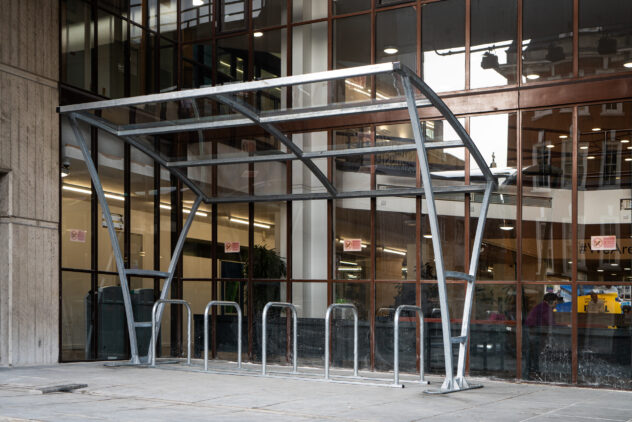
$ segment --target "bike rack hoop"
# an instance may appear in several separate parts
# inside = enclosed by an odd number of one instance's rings
[[[282,308],[288,308],[291,310],[293,318],[293,367],[292,374],[297,374],[297,356],[298,352],[297,345],[297,335],[298,321],[296,307],[292,304],[288,302],[268,302],[264,307],[262,319],[262,374],[266,376],[267,352],[267,316],[269,309],[273,307]]]
[[[419,322],[420,336],[419,342],[420,354],[420,377],[419,384],[429,384],[424,378],[424,319],[421,307],[410,305],[401,305],[397,307],[394,318],[394,352],[393,350],[394,358],[394,385],[399,385],[399,324],[400,316],[402,311],[413,311],[417,313]]]
[[[191,336],[192,316],[192,312],[189,304],[187,301],[179,299],[159,299],[154,304],[152,308],[151,323],[152,333],[156,333],[151,339],[150,350],[150,365],[155,368],[156,364],[156,340],[157,336],[156,329],[156,314],[159,307],[164,304],[178,304],[183,305],[186,307],[188,315],[187,332],[187,365],[191,366]]]
[[[242,366],[242,312],[239,304],[233,301],[227,301],[211,300],[206,306],[204,313],[204,370],[208,372],[208,317],[210,309],[214,306],[230,306],[235,308],[237,312],[238,320],[237,348],[238,366],[241,370]]]

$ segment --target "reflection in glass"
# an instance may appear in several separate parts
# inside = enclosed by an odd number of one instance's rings
[[[516,66],[517,49],[516,38],[517,7],[516,0],[472,0],[471,7],[471,32],[470,87],[475,88],[513,84],[517,82],[516,75],[517,71]]]
[[[298,22],[318,19],[327,17],[327,3],[320,0],[293,0],[292,4],[293,4],[292,18],[293,22]]]
[[[211,34],[211,20],[213,9],[213,5],[211,0],[180,0],[180,25],[183,41],[192,41],[202,39],[209,38]]]
[[[348,13],[361,11],[369,9],[371,6],[370,0],[338,0],[333,2],[333,12],[335,15]]]
[[[167,92],[177,89],[177,54],[176,45],[166,40],[161,39],[160,52],[160,67],[159,72],[160,88],[160,92]]]
[[[629,389],[631,385],[630,380],[632,364],[630,353],[630,329],[632,325],[631,303],[632,297],[632,285],[593,285],[579,284],[577,288],[578,352],[578,382],[590,384],[608,385],[612,387]]]
[[[183,265],[183,276],[186,278],[211,278],[211,259],[213,246],[211,242],[212,237],[211,212],[211,206],[206,204],[201,204],[196,213],[192,224],[189,230],[182,253]],[[190,191],[186,191],[183,196],[182,203],[182,212],[183,224],[189,218],[193,204],[195,200],[195,194]]]
[[[212,84],[212,49],[210,44],[205,43],[199,44],[189,44],[183,45],[182,50],[183,88],[196,88]]]
[[[470,117],[470,134],[483,158],[499,181],[498,191],[492,195],[486,222],[478,269],[477,279],[490,280],[517,280],[516,253],[517,249],[516,238],[517,159],[516,140],[516,113]],[[471,221],[470,228],[470,240],[474,240],[483,194],[477,193],[471,195],[472,202],[470,208]],[[482,173],[474,160],[470,158],[470,183],[484,183]]]
[[[354,305],[358,312],[359,325],[358,334],[358,353],[359,367],[364,368],[368,367],[370,360],[370,325],[369,321],[370,309],[370,287],[368,283],[333,283],[333,303],[349,303]],[[341,315],[341,311],[337,311],[335,316],[332,316],[332,340],[333,353],[331,357],[331,367],[352,367],[353,347],[353,320],[348,311]]]
[[[246,24],[245,17],[245,0],[219,0],[220,6],[220,31],[231,31],[233,30],[244,29]]]
[[[130,96],[149,94],[155,91],[156,66],[154,65],[155,43],[155,35],[152,33],[132,24],[130,27],[130,72],[131,76],[130,91]]]
[[[522,82],[541,80],[553,80],[572,76],[573,53],[572,49],[573,27],[573,0],[528,0],[523,2],[523,34],[522,49],[523,59]]]
[[[523,285],[523,302],[522,306],[523,312],[522,319],[523,323],[522,374],[525,379],[549,382],[571,382],[571,325],[569,285],[550,284],[544,285]],[[568,309],[565,313],[562,309]]]
[[[632,5],[629,1],[609,0],[580,0],[579,5],[579,76],[617,72],[632,71],[632,25]]]
[[[247,264],[247,251],[249,243],[249,238],[248,234],[249,226],[249,212],[247,204],[218,204],[217,231],[217,239],[220,246],[218,250],[218,256],[219,264],[218,273],[220,278],[238,279],[245,278],[246,274],[244,266]],[[231,243],[231,247],[227,250],[225,246],[227,242]],[[238,248],[233,248],[232,246],[238,246]]]
[[[328,28],[327,22],[320,22],[312,24],[304,25],[294,27],[292,31],[292,72],[294,75],[325,71],[327,70]],[[322,85],[316,84],[304,84],[292,88],[292,99],[294,107],[306,106],[315,106],[327,104],[327,89],[321,89]]]
[[[364,199],[349,199],[337,200],[335,204],[335,278],[348,280],[367,279],[371,277],[372,266],[370,259],[370,225],[366,223],[370,221],[370,200]]]
[[[131,214],[130,235],[130,257],[129,268],[154,269],[154,198],[155,194],[153,173],[155,168],[153,160],[135,148],[131,148],[130,193]]]
[[[61,37],[61,71],[60,80],[70,85],[87,90],[91,90],[91,51],[94,45],[94,27],[91,21],[91,8],[89,4],[80,0],[65,0],[61,2],[61,17],[62,21],[60,39]]]
[[[632,112],[632,103],[609,103],[579,108],[578,171],[578,280],[616,281],[628,280],[631,275],[632,262],[630,212],[630,194],[632,167],[632,131],[630,127]],[[615,236],[609,238],[613,244],[598,246],[599,236]]]
[[[333,20],[333,69],[338,69],[363,65],[370,64],[371,60],[371,43],[365,41],[371,38],[370,21],[370,15],[368,14]],[[348,101],[367,100],[371,98],[372,90],[370,83],[370,78],[364,77],[353,78],[335,82],[336,88],[335,99],[338,101]]]
[[[177,41],[177,0],[163,0],[159,2],[159,20],[160,34],[163,36],[168,38],[173,41]]]
[[[416,275],[416,202],[415,198],[391,197],[377,198],[376,227],[376,279],[399,280],[416,280]]]
[[[323,200],[315,200],[311,201],[292,201],[292,279],[327,279],[327,248],[322,246],[327,244],[327,230],[322,229],[327,227],[327,203]],[[327,300],[323,297],[311,307],[316,305],[321,300]]]
[[[523,204],[522,208],[523,228],[522,251],[522,280],[553,281],[570,281],[572,265],[572,247],[570,242],[572,235],[571,212],[572,122],[571,108],[566,109],[551,109],[523,112],[522,151]]]
[[[287,18],[287,12],[286,8],[288,3],[286,0],[253,0],[252,5],[252,19],[254,28],[262,28],[281,25],[285,25]]]
[[[260,36],[254,36],[254,79],[269,79],[287,75],[287,50],[285,47],[287,43],[287,31],[283,29],[264,32],[259,32]],[[260,110],[277,110],[283,106],[286,102],[285,94],[286,88],[278,88],[266,89],[257,91],[255,101],[256,107]]]
[[[370,174],[372,165],[370,154],[343,156],[335,158],[334,181],[334,186],[341,191],[367,191],[371,189],[370,183],[371,181]],[[369,128],[358,128],[356,129],[343,129],[334,131],[334,149],[349,149],[367,147],[371,145],[371,133]]]
[[[125,68],[125,44],[127,40],[127,22],[107,13],[100,11],[97,28],[99,44],[98,53],[98,93],[104,97],[115,98],[122,98],[125,94],[124,90]]]
[[[448,0],[422,5],[422,30],[421,39],[423,75],[424,81],[436,92],[460,90],[465,88],[465,0]]]
[[[221,39],[217,41],[217,84],[222,84],[227,82],[244,81],[248,80],[248,39],[244,36],[228,38]]]
[[[91,275],[87,273],[70,272],[64,271],[61,275],[61,314],[60,357],[61,361],[67,361],[93,359],[93,344],[95,332],[91,323],[91,314],[86,312],[93,299],[91,292]]]

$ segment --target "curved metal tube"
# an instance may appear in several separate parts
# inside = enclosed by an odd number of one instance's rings
[[[358,314],[356,306],[352,304],[335,303],[329,306],[326,312],[325,321],[325,379],[329,380],[329,367],[330,355],[329,351],[330,335],[330,318],[333,310],[337,308],[346,309],[351,309],[354,316],[354,376],[358,377]]]
[[[293,304],[285,302],[268,302],[264,307],[262,319],[262,374],[266,376],[267,352],[267,316],[268,310],[272,307],[288,308],[292,310],[293,322],[293,374],[297,373],[297,356],[298,352],[297,347],[297,314],[295,306]]]
[[[192,316],[192,312],[189,304],[187,301],[178,299],[159,299],[154,304],[152,308],[151,323],[152,333],[156,333],[156,335],[152,335],[150,345],[150,366],[155,367],[156,365],[156,341],[158,332],[156,330],[156,316],[157,310],[161,304],[180,304],[186,307],[188,313],[187,334],[187,365],[191,365],[191,338]]]
[[[410,305],[400,305],[396,310],[394,318],[394,384],[399,386],[399,321],[401,312],[405,310],[414,311],[417,313],[419,319],[420,335],[419,341],[420,353],[420,383],[427,383],[424,379],[424,319],[421,307]]]
[[[231,301],[225,301],[213,300],[208,303],[204,312],[204,370],[208,372],[208,316],[210,309],[214,306],[231,306],[235,308],[237,312],[238,320],[237,348],[238,366],[240,369],[242,366],[242,312],[238,303]]]

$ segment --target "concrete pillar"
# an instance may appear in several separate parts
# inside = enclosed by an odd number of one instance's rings
[[[4,0],[0,15],[0,366],[11,366],[53,363],[58,360],[59,288],[58,230],[59,224],[59,120],[55,108],[58,104],[58,33],[58,0]]]

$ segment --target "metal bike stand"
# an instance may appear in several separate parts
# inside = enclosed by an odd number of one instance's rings
[[[358,315],[357,308],[352,304],[348,304],[336,303],[329,306],[326,312],[325,321],[325,363],[324,376],[326,380],[330,380],[329,373],[329,367],[330,355],[329,351],[330,345],[330,318],[333,310],[337,308],[340,309],[351,309],[354,316],[354,377],[358,377]]]
[[[163,304],[180,304],[185,306],[188,312],[187,335],[187,365],[191,366],[191,337],[192,315],[191,309],[189,304],[187,301],[178,299],[159,299],[154,304],[152,308],[152,318],[151,323],[152,333],[158,333],[159,331],[156,326],[156,317],[157,309]],[[156,341],[157,335],[152,336],[150,344],[150,366],[155,367],[156,365]]]
[[[293,367],[292,374],[297,374],[297,356],[298,352],[297,347],[297,323],[298,321],[296,309],[293,304],[285,302],[268,302],[264,308],[262,318],[262,375],[266,375],[267,353],[267,314],[269,309],[273,307],[288,308],[292,310],[293,324]]]
[[[429,384],[424,378],[424,319],[421,307],[410,305],[400,305],[396,310],[394,317],[394,375],[394,384],[399,386],[399,325],[400,315],[402,311],[414,311],[418,314],[419,328],[420,372],[420,379],[417,383],[424,384]]]
[[[238,321],[237,336],[237,350],[238,368],[242,369],[242,312],[239,304],[233,301],[225,301],[213,300],[208,303],[204,312],[204,370],[208,372],[208,316],[210,309],[214,306],[231,306],[235,308],[237,312]]]

